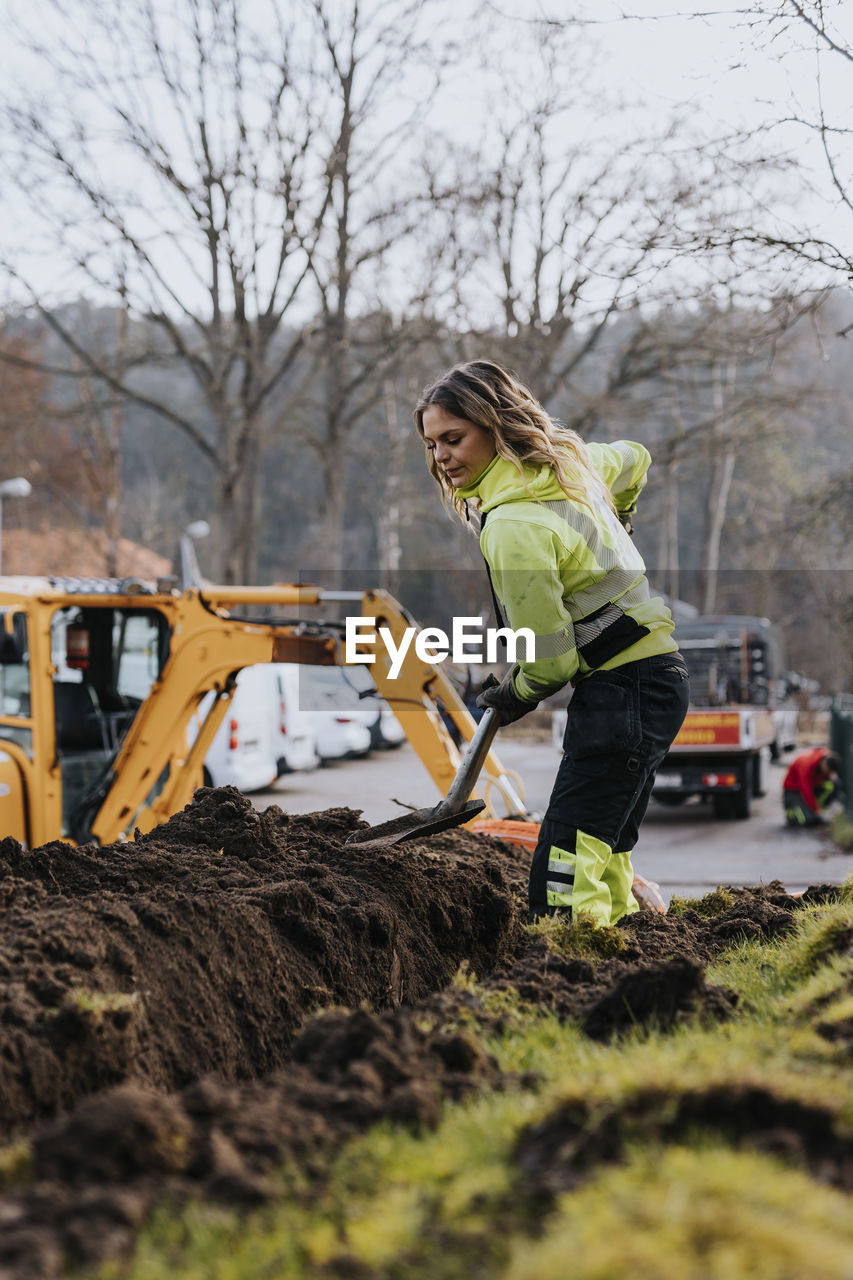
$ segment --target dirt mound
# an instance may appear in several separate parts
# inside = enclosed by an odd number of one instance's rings
[[[771,1089],[734,1082],[685,1091],[642,1089],[620,1106],[604,1106],[600,1099],[562,1106],[521,1135],[514,1154],[527,1196],[552,1198],[572,1188],[602,1165],[623,1159],[627,1143],[669,1143],[701,1132],[798,1162],[822,1180],[848,1191],[853,1190],[853,1145],[844,1114],[774,1093]]]
[[[0,841],[0,1024],[3,1028],[0,1081],[7,1137],[26,1133],[15,1189],[0,1195],[0,1277],[61,1277],[66,1260],[89,1263],[126,1249],[154,1202],[194,1194],[253,1204],[271,1194],[270,1174],[284,1157],[298,1161],[302,1177],[321,1176],[330,1152],[348,1136],[384,1118],[422,1128],[438,1122],[441,1100],[507,1084],[479,1045],[476,1028],[498,1026],[488,992],[512,988],[523,1000],[579,1022],[590,1035],[604,1040],[640,1023],[665,1027],[692,1015],[730,1016],[732,998],[704,981],[704,962],[738,937],[774,938],[789,929],[798,903],[779,885],[727,892],[716,914],[636,915],[608,935],[613,954],[560,957],[523,928],[528,854],[495,840],[457,830],[380,853],[344,844],[360,818],[347,808],[294,817],[273,808],[259,814],[237,791],[198,791],[194,804],[148,835],[103,849],[54,843],[26,854],[13,840]],[[464,961],[483,986],[448,985]],[[543,1169],[561,1164],[547,1153],[536,1157]],[[696,1118],[684,1101],[684,1124]]]
[[[57,841],[27,854],[13,840],[0,841],[0,897],[4,923],[0,955],[0,1022],[5,1030],[0,1076],[2,1138],[69,1107],[89,1092],[130,1080],[172,1091],[212,1071],[229,1080],[256,1078],[281,1066],[308,1011],[325,1006],[369,1004],[376,1009],[416,1001],[447,984],[464,959],[481,975],[510,959],[522,935],[512,887],[520,882],[522,855],[503,845],[483,856],[482,842],[464,832],[384,853],[345,846],[346,836],[360,825],[357,813],[344,809],[292,818],[275,807],[259,813],[234,788],[198,791],[195,803],[153,832],[126,844],[74,848]]]
[[[320,1174],[330,1151],[348,1136],[382,1119],[421,1128],[437,1125],[443,1098],[459,1099],[478,1086],[499,1087],[500,1074],[473,1037],[462,1032],[424,1031],[416,1011],[404,1008],[379,1013],[334,1011],[317,1016],[294,1043],[292,1064],[258,1082],[235,1084],[208,1077],[171,1096],[129,1084],[83,1101],[74,1111],[39,1130],[32,1142],[35,1186],[0,1198],[0,1220],[5,1225],[0,1248],[0,1275],[32,1279],[62,1275],[62,1258],[90,1264],[127,1248],[146,1213],[164,1195],[178,1201],[191,1192],[231,1203],[256,1204],[271,1194],[270,1174],[288,1156],[298,1161],[301,1177]]]
[[[679,915],[640,912],[621,922],[609,957],[596,961],[586,956],[562,958],[549,949],[544,939],[536,938],[516,961],[488,981],[486,985],[517,991],[524,1001],[549,1010],[562,1019],[578,1021],[591,1038],[605,1040],[639,1026],[654,1026],[663,1030],[698,1013],[710,1021],[731,1017],[737,999],[724,989],[705,983],[704,965],[726,947],[748,938],[767,942],[790,931],[802,900],[789,895],[778,881],[762,887],[727,889],[718,914],[706,915],[690,909]],[[837,893],[837,886],[815,886],[809,900],[819,901]]]

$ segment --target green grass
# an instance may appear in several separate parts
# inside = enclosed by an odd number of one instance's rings
[[[626,950],[628,945],[624,934],[614,926],[600,926],[583,917],[576,920],[567,920],[559,916],[541,919],[537,924],[530,926],[531,935],[543,937],[549,949],[563,959],[586,958],[591,960],[616,958]]]
[[[34,1162],[32,1148],[26,1140],[22,1139],[10,1145],[0,1147],[0,1188],[5,1189],[13,1188],[31,1181],[34,1173]]]
[[[736,1154],[723,1147],[709,1146],[688,1150],[677,1146],[661,1152],[634,1151],[625,1167],[613,1169],[560,1202],[542,1240],[517,1242],[501,1280],[612,1280],[617,1276],[636,1280],[827,1280],[848,1280],[853,1249],[853,1225],[849,1197],[773,1160],[750,1152]]]
[[[438,1130],[420,1136],[383,1124],[339,1151],[322,1186],[310,1187],[292,1166],[280,1170],[277,1201],[247,1216],[211,1203],[159,1211],[143,1232],[134,1260],[103,1269],[103,1280],[336,1280],[661,1280],[851,1280],[853,1216],[849,1197],[814,1174],[796,1143],[783,1158],[754,1149],[750,1115],[725,1106],[752,1090],[810,1136],[817,1116],[839,1143],[853,1143],[853,1098],[849,1085],[849,1042],[820,1033],[821,1024],[842,1025],[853,1013],[853,956],[845,940],[853,919],[853,904],[847,896],[837,903],[805,909],[794,931],[768,945],[748,942],[731,947],[708,969],[708,980],[738,991],[741,999],[736,1019],[719,1025],[683,1024],[669,1034],[637,1030],[613,1045],[601,1044],[512,998],[482,993],[469,973],[460,974],[456,986],[481,998],[485,1021],[478,1031],[477,1010],[464,1011],[465,1027],[506,1072],[536,1073],[537,1089],[512,1088],[446,1107]],[[521,1168],[516,1144],[536,1124],[557,1141],[555,1162]],[[603,940],[551,927],[547,937],[576,955]],[[606,1136],[618,1159],[600,1159],[597,1135]],[[571,1190],[561,1190],[564,1169],[576,1179]]]
[[[70,988],[66,994],[61,1005],[53,1011],[54,1015],[70,1008],[85,1016],[94,1024],[101,1023],[108,1015],[123,1014],[129,1017],[140,1007],[140,993],[125,993],[118,991],[101,992],[82,987]]]
[[[668,908],[668,914],[674,916],[682,915],[689,911],[693,911],[705,918],[711,918],[724,912],[734,906],[737,899],[734,893],[721,885],[715,890],[701,898],[681,898],[677,896],[673,896]]]
[[[847,852],[853,850],[853,823],[845,811],[836,814],[832,820],[830,830],[830,834],[833,841],[841,850]]]

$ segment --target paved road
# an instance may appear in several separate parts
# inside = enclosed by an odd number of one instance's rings
[[[780,792],[784,768],[780,765],[770,767],[768,795],[754,802],[752,817],[746,821],[716,821],[707,806],[692,802],[675,809],[652,803],[635,854],[636,870],[659,884],[666,902],[672,895],[698,897],[720,884],[758,884],[779,878],[792,893],[816,882],[839,883],[853,872],[853,856],[837,852],[822,832],[788,831],[781,820]],[[408,743],[398,749],[323,767],[310,774],[292,774],[279,779],[274,789],[251,797],[259,809],[274,803],[291,812],[298,813],[345,805],[362,810],[367,821],[376,823],[402,813],[394,798],[417,807],[435,803],[441,796]],[[557,767],[557,754],[550,744],[509,737],[497,746],[500,761],[522,777],[529,812],[542,816]]]

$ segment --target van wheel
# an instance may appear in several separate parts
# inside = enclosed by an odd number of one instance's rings
[[[206,765],[203,768],[203,786],[207,788],[212,788],[214,785],[212,777]]]

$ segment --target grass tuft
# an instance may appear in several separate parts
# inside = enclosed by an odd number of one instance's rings
[[[830,828],[830,835],[835,845],[845,852],[853,851],[853,823],[843,810],[833,817]]]
[[[26,1140],[21,1140],[13,1144],[0,1148],[0,1188],[9,1189],[19,1185],[23,1185],[32,1180],[35,1171],[33,1151],[31,1145]]]
[[[116,1013],[131,1013],[139,1003],[139,993],[125,993],[117,991],[106,992],[96,991],[81,987],[70,989],[65,998],[65,1005],[73,1007],[82,1013],[89,1014],[95,1021],[99,1021],[106,1015]]]
[[[731,890],[719,885],[716,889],[700,898],[682,898],[675,896],[671,899],[668,909],[668,914],[675,916],[683,915],[690,910],[704,918],[712,918],[725,912],[735,905],[736,897]]]
[[[789,945],[786,969],[792,981],[805,981],[821,966],[828,963],[836,956],[845,957],[853,954],[853,901],[846,899],[821,911],[811,913],[805,917]]]
[[[624,934],[615,926],[599,926],[587,917],[568,919],[558,915],[541,920],[534,924],[527,926],[533,935],[542,937],[551,951],[563,958],[607,959],[617,957],[628,948]]]
[[[630,1276],[634,1280],[819,1280],[846,1280],[850,1275],[850,1258],[853,1254],[853,1223],[847,1197],[768,1157],[711,1146],[694,1151],[678,1147],[662,1152],[635,1152],[626,1167],[610,1170],[573,1194],[564,1197],[541,1239],[516,1241],[509,1265],[501,1274],[501,1280],[579,1280],[609,1280]]]

